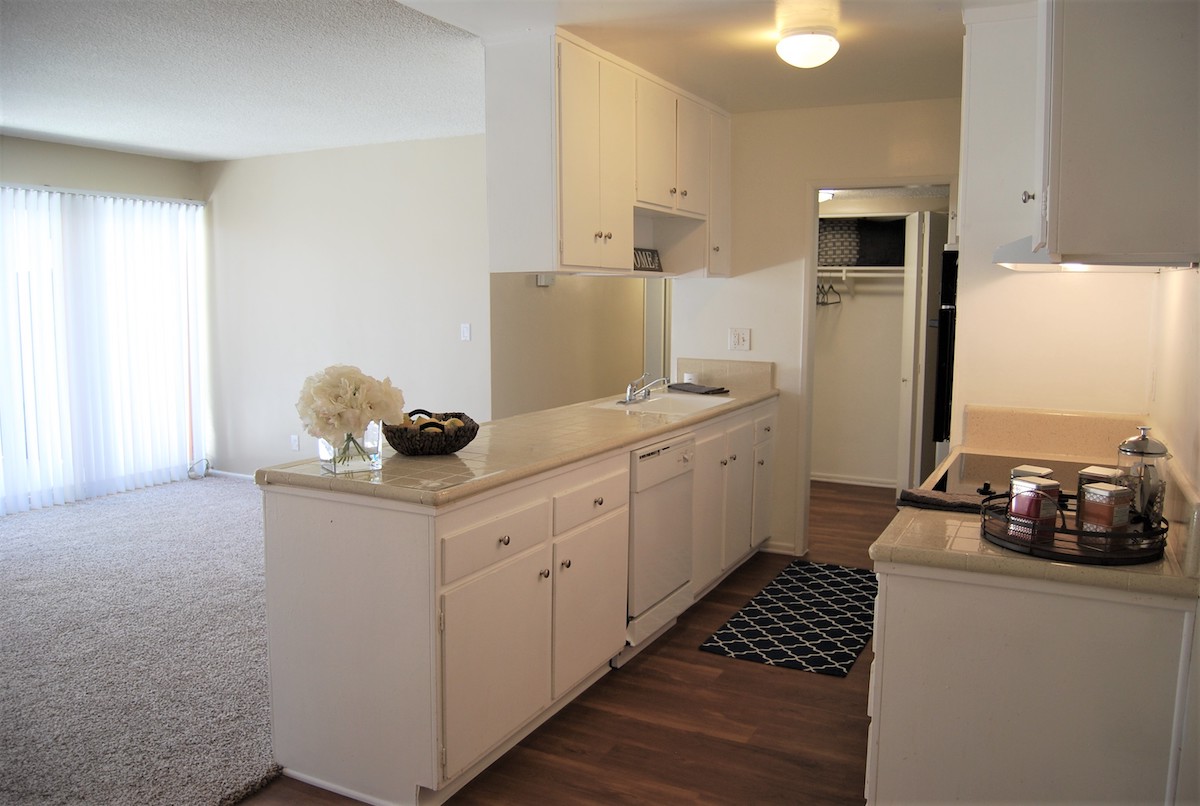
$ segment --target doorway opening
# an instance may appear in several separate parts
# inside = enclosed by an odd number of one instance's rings
[[[812,362],[810,480],[899,489],[918,485],[935,467],[945,448],[932,440],[940,276],[949,220],[949,184],[821,190],[814,230],[817,236],[814,304],[807,359]]]

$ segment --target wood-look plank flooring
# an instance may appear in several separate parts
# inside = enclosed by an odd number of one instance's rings
[[[450,801],[455,804],[763,804],[862,804],[868,721],[866,709],[871,648],[870,644],[845,678],[771,667],[699,651],[698,646],[794,558],[760,552],[682,616],[675,627],[622,668],[607,675],[467,785]],[[896,513],[894,490],[812,482],[808,560],[869,568],[868,548]],[[282,777],[244,802],[256,806],[354,804],[352,800]]]

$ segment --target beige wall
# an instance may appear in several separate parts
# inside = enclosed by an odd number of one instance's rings
[[[536,287],[534,274],[492,274],[491,281],[492,359],[492,414],[497,418],[623,393],[628,382],[642,373],[643,342],[644,281],[636,279],[558,275],[550,287]]]
[[[316,455],[315,440],[303,433],[294,405],[305,377],[333,363],[352,364],[377,377],[388,376],[404,392],[407,408],[464,411],[480,421],[490,419],[490,354],[483,136],[476,136],[304,153],[205,165],[204,178],[210,194],[213,409],[215,428],[211,459],[215,468],[245,474],[265,465]],[[459,341],[461,323],[471,324],[471,341]],[[289,435],[300,435],[300,453],[289,450]]]
[[[200,166],[196,163],[17,138],[0,136],[0,181],[15,184],[46,186],[51,188],[176,199],[199,200],[203,198],[200,174]]]
[[[807,265],[814,248],[817,187],[871,186],[950,181],[958,174],[959,106],[957,99],[756,113],[733,116],[733,247],[735,276],[725,280],[676,280],[673,291],[672,350],[675,356],[773,361],[776,365],[776,377],[781,393],[774,514],[770,547],[785,551],[804,551],[809,465],[809,414],[812,369],[801,358],[815,306],[815,268]],[[726,339],[728,327],[751,327],[753,348],[747,353],[728,352]]]

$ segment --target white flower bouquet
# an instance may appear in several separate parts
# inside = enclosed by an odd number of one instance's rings
[[[379,435],[383,420],[398,424],[405,420],[403,393],[386,378],[381,381],[365,374],[355,366],[335,365],[306,378],[296,408],[307,433],[326,442],[332,449],[327,466],[337,471],[364,460],[376,469],[379,465]],[[369,431],[373,432],[372,446],[366,447],[360,440]]]

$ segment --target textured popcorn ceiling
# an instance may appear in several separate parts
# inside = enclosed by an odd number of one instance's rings
[[[0,0],[0,131],[15,135],[199,160],[234,158],[483,132],[483,42],[561,27],[733,113],[958,97],[961,88],[962,6],[1015,0],[841,0],[839,35],[843,47],[830,63],[814,70],[797,70],[775,56],[775,3],[771,0],[410,0],[404,6],[394,0]]]
[[[483,48],[479,38],[390,0],[0,0],[0,126],[5,134],[195,160],[228,159],[385,142],[474,134],[483,132]]]

